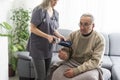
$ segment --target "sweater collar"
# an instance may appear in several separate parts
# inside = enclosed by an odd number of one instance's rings
[[[81,34],[85,37],[86,37],[90,35],[93,31],[93,29],[90,33],[86,34]]]

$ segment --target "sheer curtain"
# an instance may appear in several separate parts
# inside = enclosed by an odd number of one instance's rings
[[[119,1],[120,0],[59,0],[56,6],[55,5],[55,9],[59,12],[59,18],[60,28],[70,29],[75,30],[79,29],[78,23],[79,23],[80,16],[84,13],[89,13],[93,14],[93,15],[95,18],[95,29],[102,32],[106,32],[108,33],[115,32],[119,32],[119,27],[120,29],[118,22],[119,24],[120,13],[119,6],[120,8]],[[13,9],[14,8],[21,7],[21,6],[29,9],[33,9],[34,7],[42,2],[42,0],[8,0],[14,2],[11,4]],[[1,16],[1,18],[3,18],[4,20],[5,16]],[[1,11],[3,11],[1,7],[0,10]],[[4,15],[2,14],[5,14],[1,12],[0,14]]]
[[[71,29],[71,30],[75,30],[79,29],[78,23],[79,23],[80,16],[84,13],[91,13],[95,18],[95,29],[101,32],[111,33],[114,32],[120,32],[119,17],[120,19],[120,11],[119,6],[120,8],[119,0],[59,0],[56,6],[55,7],[59,13],[59,18],[60,28]],[[15,0],[13,1],[16,7],[17,6],[23,5],[18,3],[22,3],[18,1],[24,1],[24,3],[27,7],[28,8],[33,9],[34,7],[42,2],[42,0],[24,0],[26,1],[22,0]]]
[[[84,13],[91,13],[95,18],[95,29],[101,32],[111,33],[114,32],[120,32],[120,27],[119,23],[120,15],[120,11],[119,6],[120,8],[119,1],[120,0],[59,0],[58,5],[56,7],[60,14],[60,28],[64,28],[69,29],[67,28],[74,30],[79,29],[78,23],[81,15]]]

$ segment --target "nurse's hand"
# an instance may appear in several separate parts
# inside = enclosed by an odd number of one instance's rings
[[[59,38],[60,38],[60,40],[66,41],[66,38],[65,37],[61,35]]]
[[[49,35],[47,38],[50,44],[51,43],[55,43],[55,39],[57,39],[57,37],[52,35]]]

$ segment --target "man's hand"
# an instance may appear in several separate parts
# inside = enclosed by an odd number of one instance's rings
[[[64,73],[64,76],[68,78],[72,78],[74,76],[74,72],[72,68],[68,68]]]
[[[59,50],[59,55],[58,55],[60,59],[65,60],[69,59],[68,58],[67,52],[63,51],[64,50]]]

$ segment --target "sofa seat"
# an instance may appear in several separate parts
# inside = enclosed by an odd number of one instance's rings
[[[110,56],[111,60],[114,66],[115,65],[119,65],[120,67],[120,62],[119,64],[120,60],[120,56]]]
[[[103,76],[104,80],[110,80],[111,76],[111,74],[110,70],[106,69],[107,68],[102,68],[103,74]]]
[[[103,57],[102,66],[103,68],[107,68],[107,69],[111,70],[112,66],[113,65],[111,60],[109,56],[105,55]]]
[[[112,80],[120,80],[120,75],[119,77],[120,71],[120,65],[114,65],[112,68],[111,73],[112,71]]]

